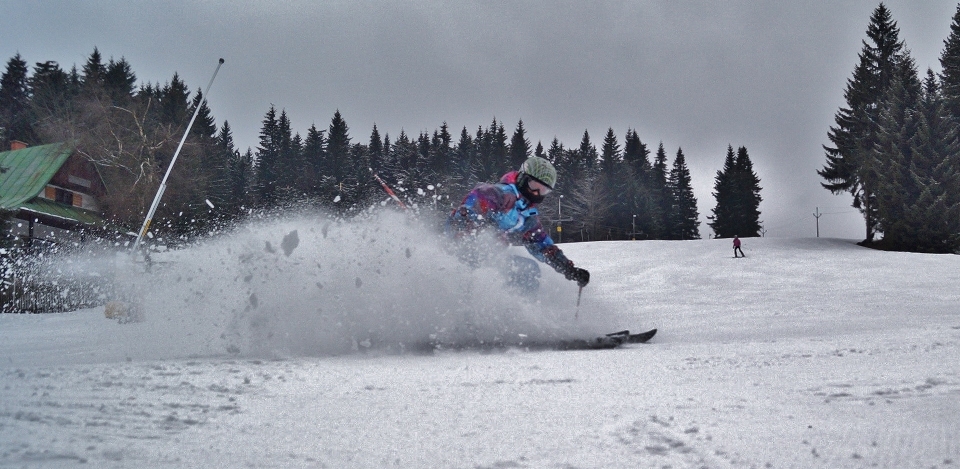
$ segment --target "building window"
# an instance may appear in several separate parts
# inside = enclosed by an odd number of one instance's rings
[[[73,193],[70,191],[58,188],[56,188],[55,201],[61,203],[73,206]]]

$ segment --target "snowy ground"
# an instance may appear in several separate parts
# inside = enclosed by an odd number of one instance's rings
[[[380,219],[354,224],[295,219],[251,228],[216,242],[161,256],[152,274],[120,274],[145,307],[145,322],[124,325],[105,319],[102,309],[52,315],[0,315],[0,467],[338,467],[565,468],[701,467],[948,468],[960,465],[960,256],[873,252],[844,239],[745,239],[746,259],[733,259],[729,240],[617,242],[564,245],[569,257],[593,272],[593,282],[584,291],[576,323],[576,287],[547,271],[537,305],[502,292],[486,270],[469,271],[450,259],[417,226]],[[521,348],[413,353],[405,345],[431,337],[449,340],[553,337],[566,330],[587,334],[612,327],[661,330],[651,343],[604,351],[528,351]]]

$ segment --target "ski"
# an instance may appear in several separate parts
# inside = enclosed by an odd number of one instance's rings
[[[522,343],[518,345],[530,349],[577,350],[608,349],[614,349],[626,344],[638,344],[645,343],[652,339],[657,332],[657,329],[652,329],[641,333],[631,334],[629,330],[624,330],[607,334],[602,336],[591,339],[567,339],[554,342],[532,343]]]
[[[504,340],[487,341],[457,340],[449,342],[441,341],[429,341],[413,344],[409,344],[403,349],[416,352],[430,352],[442,350],[500,350],[512,348],[518,348],[535,351],[557,350],[561,351],[614,349],[627,344],[640,344],[645,343],[652,339],[657,332],[656,328],[641,333],[631,334],[629,330],[624,330],[586,339],[575,338],[553,339],[529,339],[525,338],[516,341]]]
[[[645,343],[654,337],[657,333],[657,329],[655,328],[648,331],[640,333],[634,334],[629,334],[627,342],[630,343]]]

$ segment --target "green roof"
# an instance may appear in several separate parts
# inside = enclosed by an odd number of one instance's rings
[[[76,207],[67,205],[50,200],[38,197],[20,206],[21,210],[42,214],[51,217],[62,219],[68,222],[77,222],[89,225],[100,224],[104,221],[98,213]]]
[[[61,143],[57,143],[10,151],[0,152],[0,209],[11,210],[17,210],[24,204],[39,195],[47,184],[66,161],[73,151],[71,146]]]
[[[71,145],[64,143],[55,143],[10,151],[0,152],[0,210],[16,212],[22,210],[53,219],[54,224],[60,220],[69,224],[77,222],[85,224],[97,224],[103,221],[99,214],[91,211],[45,199],[38,196],[71,155],[74,149]]]

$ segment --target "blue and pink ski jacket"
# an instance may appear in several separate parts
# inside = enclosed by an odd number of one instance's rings
[[[531,203],[521,196],[516,185],[518,172],[513,171],[504,175],[498,184],[480,184],[467,195],[459,207],[452,212],[447,221],[446,230],[448,234],[456,239],[474,235],[485,227],[495,227],[499,233],[502,240],[511,245],[523,245],[532,256],[561,272],[573,265],[555,244],[540,222],[536,205]]]

